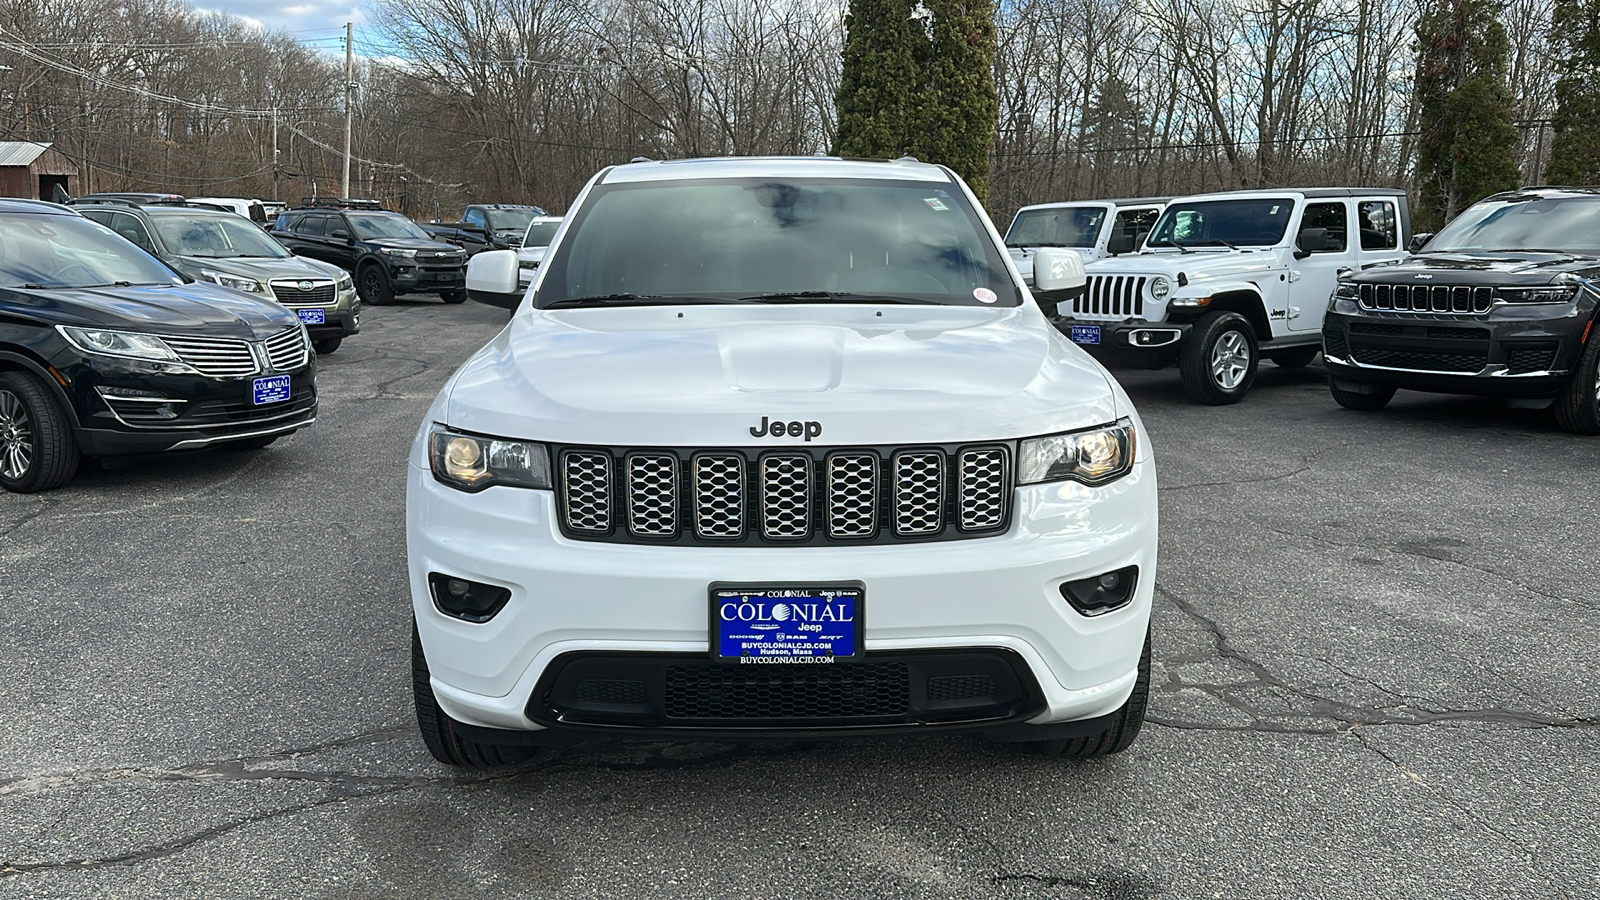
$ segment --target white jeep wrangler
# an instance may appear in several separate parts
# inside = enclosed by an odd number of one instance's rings
[[[1154,197],[1036,204],[1019,208],[1006,234],[1005,242],[1012,259],[1027,284],[1033,286],[1034,256],[1038,250],[1046,248],[1068,248],[1074,250],[1087,262],[1133,250],[1155,223],[1161,211],[1170,198]]]
[[[1086,289],[1075,296],[1039,295],[1046,310],[1056,305],[1055,324],[1074,341],[1108,364],[1158,368],[1177,361],[1186,394],[1201,404],[1226,404],[1240,401],[1251,386],[1262,355],[1283,367],[1307,366],[1320,350],[1323,316],[1341,273],[1405,258],[1410,235],[1407,196],[1400,190],[1320,187],[1316,189],[1238,191],[1177,198],[1168,204],[1138,253],[1089,263]]]
[[[1150,685],[1149,622],[1158,542],[1155,467],[1148,437],[1122,388],[1048,322],[1029,296],[980,204],[947,168],[908,162],[746,158],[638,163],[602,170],[576,199],[526,295],[518,294],[516,253],[486,250],[472,258],[466,284],[478,300],[520,299],[510,323],[447,381],[420,427],[410,460],[407,502],[415,706],[424,741],[437,760],[458,765],[509,763],[528,746],[604,736],[727,740],[970,731],[1080,757],[1121,751],[1138,734]],[[1082,263],[1072,250],[1041,250],[1040,275],[1052,290],[1082,285]]]

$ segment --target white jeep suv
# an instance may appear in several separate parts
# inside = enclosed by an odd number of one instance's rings
[[[1154,224],[1170,197],[1150,197],[1036,204],[1019,208],[1005,236],[1005,242],[1012,259],[1027,284],[1032,287],[1034,254],[1041,248],[1072,248],[1087,262],[1105,258],[1134,250]]]
[[[418,724],[433,756],[454,765],[515,762],[531,747],[603,736],[709,740],[965,731],[1085,757],[1125,749],[1142,723],[1149,682],[1149,620],[1157,551],[1157,485],[1149,440],[1127,396],[1098,364],[1054,330],[1030,298],[993,227],[966,186],[943,166],[811,158],[751,158],[636,163],[603,170],[583,189],[511,322],[447,381],[420,427],[410,461],[406,528],[415,628],[413,667]],[[467,288],[487,303],[517,292],[516,253],[490,250],[473,257]],[[1047,287],[1083,274],[1077,255],[1057,249],[1039,259]]]
[[[1341,274],[1405,258],[1409,233],[1407,196],[1399,190],[1367,188],[1312,188],[1243,191],[1176,198],[1167,205],[1139,253],[1089,263],[1087,289],[1057,305],[1055,296],[1041,296],[1046,308],[1058,306],[1057,326],[1107,364],[1157,368],[1177,361],[1184,389],[1193,400],[1207,404],[1234,404],[1247,394],[1263,356],[1284,367],[1301,367],[1311,363],[1321,348],[1323,317]]]

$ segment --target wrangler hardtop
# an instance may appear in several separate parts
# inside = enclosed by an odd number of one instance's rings
[[[1140,244],[1159,216],[1169,197],[1138,197],[1035,204],[1019,208],[1006,234],[1005,241],[1009,254],[1026,282],[1033,286],[1034,253],[1041,248],[1071,248],[1087,262],[1131,251]]]
[[[1262,356],[1289,368],[1310,364],[1320,350],[1323,315],[1341,272],[1404,259],[1410,234],[1409,207],[1404,191],[1384,188],[1329,187],[1246,190],[1179,197],[1169,202],[1138,252],[1089,263],[1084,293],[1057,305],[1055,322],[1072,340],[1109,364],[1158,368],[1177,362],[1186,394],[1199,403],[1236,403],[1249,391]]]

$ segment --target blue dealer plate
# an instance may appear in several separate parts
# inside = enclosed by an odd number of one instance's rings
[[[313,325],[319,325],[326,324],[326,320],[325,311],[320,309],[301,309],[297,311],[300,319],[304,324]]]
[[[252,385],[253,405],[263,405],[290,400],[291,390],[290,375],[279,375],[254,379]]]
[[[713,657],[730,662],[782,664],[830,663],[836,659],[857,657],[861,652],[861,627],[864,592],[861,584],[787,585],[714,583],[710,588],[710,614]]]
[[[1097,345],[1101,343],[1101,326],[1072,325],[1070,337],[1073,342],[1080,344]]]

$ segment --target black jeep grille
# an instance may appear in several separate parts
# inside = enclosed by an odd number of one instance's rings
[[[1431,284],[1364,284],[1359,285],[1359,304],[1363,309],[1404,312],[1452,314],[1480,314],[1488,312],[1493,307],[1495,292],[1493,287]]]
[[[1549,370],[1553,364],[1558,348],[1552,344],[1539,346],[1513,348],[1508,350],[1507,357],[1508,370],[1510,374],[1523,374]]]
[[[1448,353],[1421,351],[1405,351],[1369,348],[1357,346],[1352,353],[1358,363],[1398,369],[1463,373],[1476,373],[1483,369],[1487,362],[1487,353]]]
[[[674,449],[622,450],[582,448],[559,450],[559,492],[562,530],[572,538],[598,541],[755,544],[946,540],[1002,533],[1009,524],[1013,475],[1009,445],[993,445],[835,450],[805,448],[763,453],[753,449]]]

